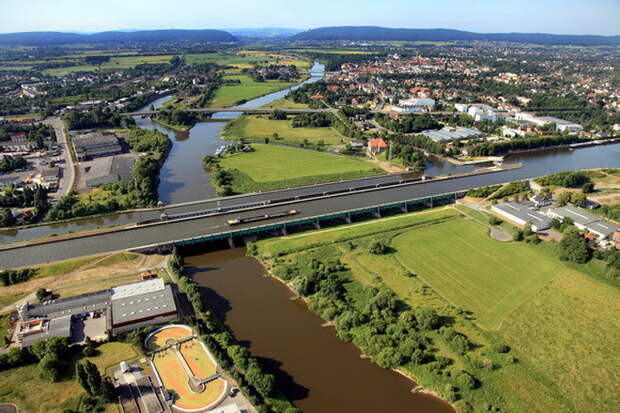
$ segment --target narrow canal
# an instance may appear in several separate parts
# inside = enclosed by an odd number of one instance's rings
[[[276,376],[279,387],[295,404],[305,412],[335,413],[350,412],[363,413],[392,412],[453,413],[452,407],[444,401],[428,395],[410,393],[415,383],[389,370],[383,369],[360,357],[360,352],[354,345],[340,341],[332,327],[322,327],[323,320],[309,311],[302,300],[291,300],[292,294],[288,288],[272,278],[263,276],[267,273],[260,263],[253,258],[245,256],[245,249],[238,248],[187,257],[185,261],[188,270],[202,288],[202,292],[220,319],[230,328],[241,343],[249,347],[252,353]]]

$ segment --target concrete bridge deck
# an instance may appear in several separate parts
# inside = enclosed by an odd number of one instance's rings
[[[160,244],[167,245],[173,243],[196,242],[210,237],[223,238],[260,228],[266,230],[279,224],[292,224],[320,219],[329,219],[330,215],[343,215],[350,211],[357,212],[364,209],[399,207],[396,204],[426,202],[434,197],[439,198],[453,195],[474,187],[511,181],[510,170],[484,175],[470,176],[383,188],[361,192],[348,193],[317,199],[294,201],[287,205],[268,205],[251,210],[235,211],[214,215],[136,227],[115,232],[94,235],[84,238],[70,239],[34,246],[26,246],[0,251],[0,268],[10,268],[41,264],[54,261]],[[227,220],[279,212],[293,208],[299,212],[295,215],[251,224],[242,224],[231,227],[227,224]]]

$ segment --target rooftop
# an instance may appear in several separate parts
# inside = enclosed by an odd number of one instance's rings
[[[468,128],[459,126],[457,127],[445,127],[441,129],[437,130],[426,130],[421,132],[421,134],[427,137],[436,142],[445,142],[449,141],[458,140],[468,139],[485,136],[482,132],[477,129],[473,128]]]
[[[78,150],[85,150],[91,147],[95,147],[113,145],[117,145],[118,141],[117,137],[113,134],[104,134],[100,132],[92,132],[85,134],[76,136],[72,139],[77,151]]]
[[[174,298],[174,294],[170,285],[166,285],[161,289],[155,290],[136,295],[122,297],[113,300],[112,305],[113,325],[117,325],[172,312],[176,312],[176,306]],[[148,280],[148,281],[161,280],[163,285],[163,279]]]
[[[165,284],[163,278],[154,278],[152,279],[146,280],[114,287],[111,290],[111,298],[113,301],[127,298],[146,293],[150,293],[163,290],[165,288]]]
[[[44,302],[40,304],[31,304],[28,309],[28,315],[31,317],[47,317],[52,318],[75,314],[78,314],[98,309],[110,303],[110,290],[102,290],[91,293],[83,294],[71,297]]]
[[[132,176],[133,167],[135,163],[135,159],[131,156],[123,155],[117,155],[109,157],[101,158],[88,162],[86,174],[86,185],[90,187],[105,184],[113,183],[124,180],[129,180]]]
[[[539,229],[544,229],[549,227],[551,223],[551,219],[539,212],[532,210],[526,205],[514,202],[502,202],[504,203],[499,203],[493,206],[493,208],[511,215],[525,222],[530,222]]]

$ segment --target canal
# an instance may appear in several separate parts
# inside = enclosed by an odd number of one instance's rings
[[[173,142],[173,146],[160,174],[159,197],[166,205],[212,198],[215,192],[206,173],[202,167],[202,156],[214,153],[217,148],[228,143],[220,139],[220,133],[226,122],[200,122],[187,132],[179,132],[165,127],[149,119],[135,116],[138,127],[157,130],[168,135]],[[506,163],[520,163],[523,167],[503,174],[504,181],[523,179],[569,170],[612,167],[620,168],[620,144],[574,149],[555,149],[530,152],[507,156]],[[20,230],[10,230],[0,231],[0,244],[18,242],[57,234],[57,235],[114,225],[121,225],[158,217],[159,212],[135,212],[80,219],[65,223],[38,226]],[[474,165],[462,166],[454,165],[439,158],[427,162],[425,174],[429,176],[435,176],[467,172],[476,169]],[[296,86],[249,101],[238,108],[257,108],[286,96]],[[322,79],[324,66],[315,64],[311,72],[312,76],[304,82],[315,82]],[[218,113],[213,115],[213,120],[227,120],[237,117],[241,113]],[[152,104],[156,109],[175,97],[167,96],[156,100]],[[492,177],[487,175],[478,178],[479,185],[486,185],[485,181],[491,181]],[[151,104],[142,109],[149,110]]]
[[[186,257],[186,268],[201,287],[201,291],[217,315],[232,331],[241,344],[246,345],[267,369],[276,376],[279,387],[289,399],[305,412],[352,412],[361,413],[392,412],[454,413],[451,405],[430,395],[410,393],[416,384],[401,375],[379,367],[367,360],[360,358],[360,351],[352,344],[340,341],[332,327],[322,327],[324,320],[308,311],[304,301],[293,299],[289,289],[271,277],[265,277],[266,272],[260,263],[253,258],[245,256],[245,249],[239,248]]]

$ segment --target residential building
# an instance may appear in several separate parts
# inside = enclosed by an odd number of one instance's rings
[[[81,161],[98,157],[112,155],[122,153],[123,151],[118,139],[115,134],[104,134],[100,132],[93,132],[74,137],[72,139],[77,158]]]
[[[502,125],[502,135],[505,137],[514,138],[518,136],[520,137],[524,137],[526,133],[524,131],[517,129],[510,128],[504,125],[503,127]]]
[[[469,106],[466,104],[462,104],[458,103],[453,105],[458,112],[462,112],[463,113],[468,111],[469,110]]]
[[[531,209],[529,206],[514,202],[503,202],[492,206],[491,210],[501,216],[521,226],[525,226],[529,222],[533,231],[541,231],[550,228],[551,222],[551,218],[541,213]]]
[[[368,141],[367,152],[367,156],[373,158],[387,150],[388,146],[384,140],[380,138],[373,138]]]

